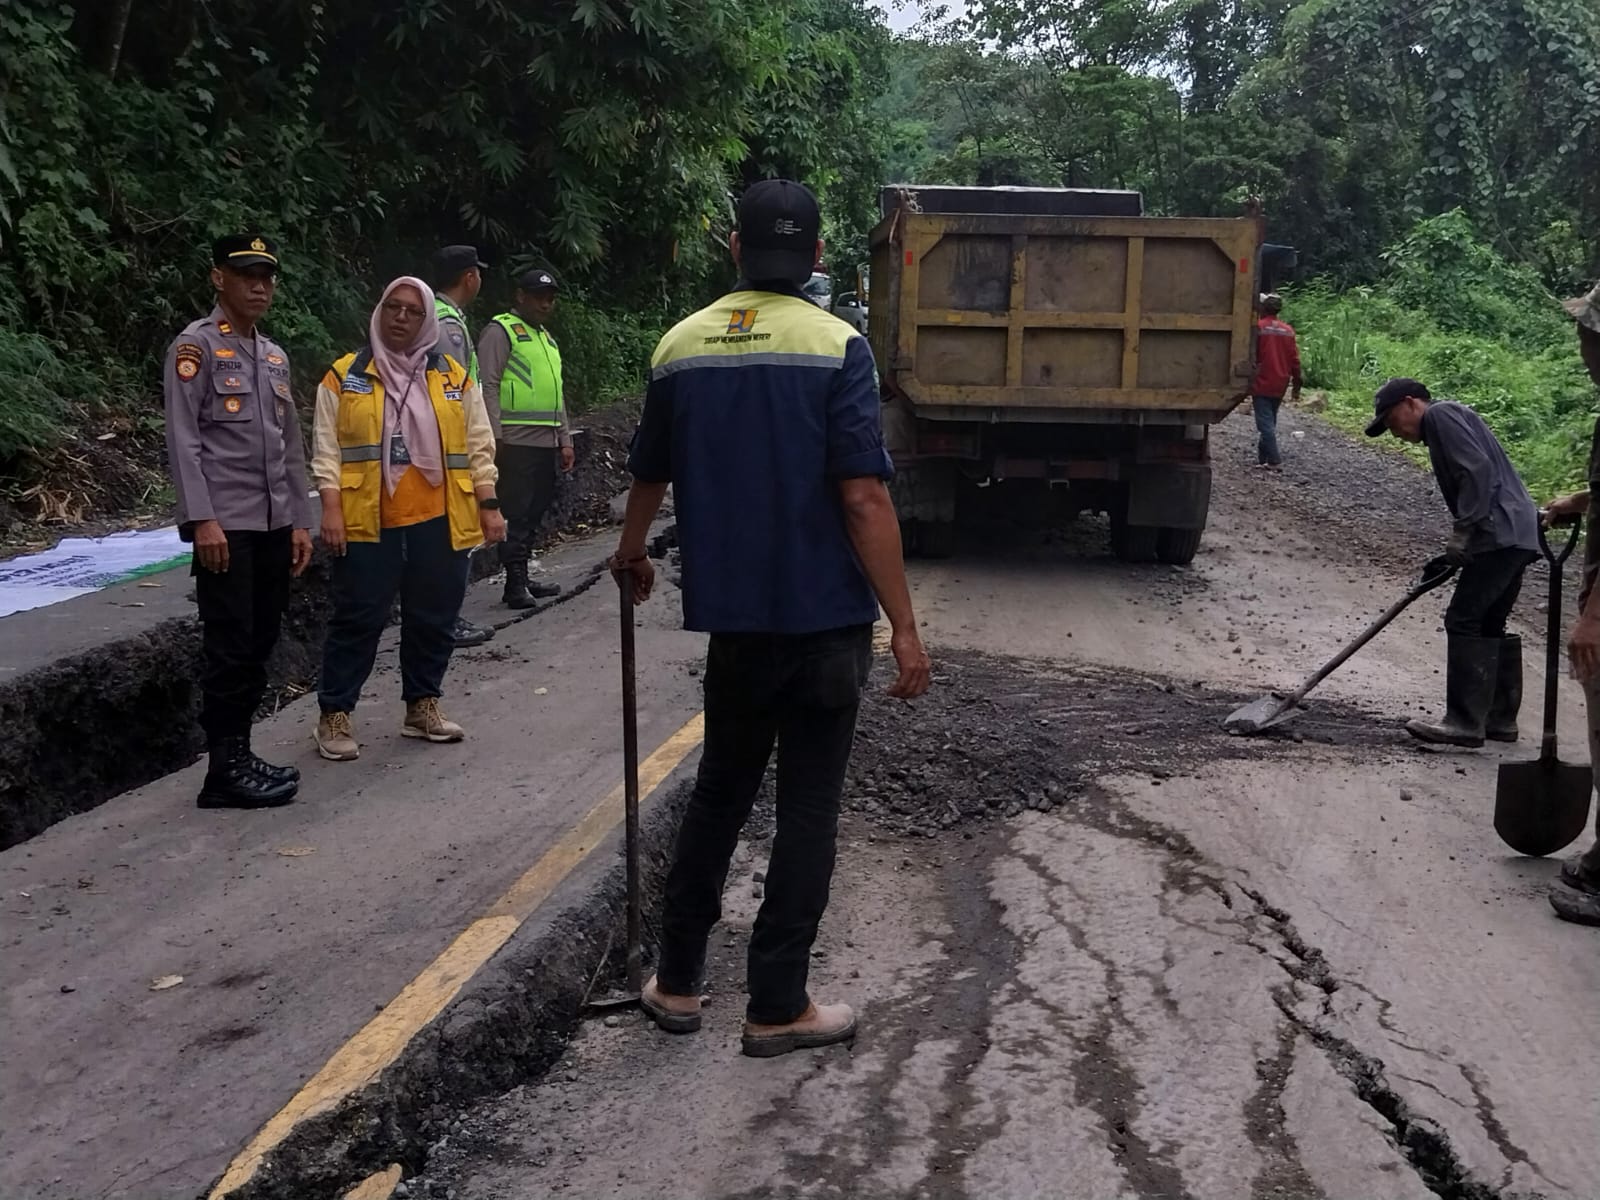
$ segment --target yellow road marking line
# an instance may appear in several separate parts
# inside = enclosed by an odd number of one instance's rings
[[[403,1167],[399,1164],[393,1164],[384,1170],[370,1176],[344,1194],[341,1200],[389,1200],[403,1175]]]
[[[400,1056],[409,1041],[454,999],[477,970],[494,955],[552,892],[587,857],[624,818],[624,787],[619,784],[458,936],[376,1016],[339,1049],[317,1073],[262,1128],[231,1164],[209,1199],[220,1200],[251,1180],[265,1158],[303,1121],[327,1111],[371,1083]],[[692,718],[639,765],[641,799],[650,796],[704,738],[704,713]]]

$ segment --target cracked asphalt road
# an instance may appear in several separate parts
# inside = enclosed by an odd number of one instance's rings
[[[706,1029],[675,1039],[630,1016],[585,1024],[550,1075],[460,1117],[396,1194],[478,1200],[544,1197],[1069,1197],[1590,1198],[1600,1190],[1600,940],[1553,918],[1543,897],[1557,862],[1510,856],[1489,826],[1496,764],[1533,749],[1439,754],[1410,745],[1397,724],[1439,699],[1442,596],[1427,599],[1326,685],[1288,738],[1229,740],[1215,726],[1236,702],[1303,677],[1400,591],[1443,519],[1420,471],[1286,412],[1290,470],[1270,480],[1250,472],[1247,421],[1220,429],[1213,529],[1193,570],[1133,569],[1104,560],[1093,522],[1065,537],[986,533],[952,561],[916,567],[917,600],[940,664],[940,685],[926,704],[869,706],[852,771],[834,898],[819,941],[813,991],[857,1004],[863,1023],[856,1045],[759,1062],[738,1057],[743,957],[769,832],[756,821],[730,875],[724,928],[713,934]],[[1581,699],[1563,683],[1563,738],[1581,746]],[[1415,527],[1391,536],[1381,517],[1398,511]],[[1528,696],[1540,693],[1531,648]],[[1542,623],[1530,594],[1520,617]]]

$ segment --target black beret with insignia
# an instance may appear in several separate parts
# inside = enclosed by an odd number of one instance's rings
[[[222,237],[213,244],[213,261],[215,266],[241,269],[258,265],[266,265],[275,268],[279,266],[275,243],[258,234],[234,234]]]

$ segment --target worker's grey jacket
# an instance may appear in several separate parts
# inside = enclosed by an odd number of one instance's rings
[[[166,353],[164,380],[167,452],[177,498],[177,518],[184,538],[190,537],[193,523],[215,519],[225,531],[265,531],[292,526],[310,529],[314,519],[308,492],[304,445],[291,393],[289,360],[281,347],[263,335],[240,336],[219,308],[185,328]]]
[[[1466,551],[1472,555],[1499,549],[1517,548],[1537,552],[1539,520],[1536,505],[1491,430],[1472,409],[1450,400],[1431,403],[1422,420],[1422,432],[1438,485],[1455,520],[1456,532],[1466,535]]]

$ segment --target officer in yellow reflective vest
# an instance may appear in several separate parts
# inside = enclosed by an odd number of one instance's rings
[[[486,407],[495,430],[500,497],[509,532],[500,552],[506,576],[503,599],[508,608],[532,608],[536,598],[559,594],[559,587],[529,581],[529,560],[539,524],[555,497],[558,472],[571,472],[575,460],[564,399],[560,350],[545,326],[555,308],[558,284],[548,270],[529,270],[519,279],[514,311],[502,314],[486,326],[477,345],[478,366]]]

